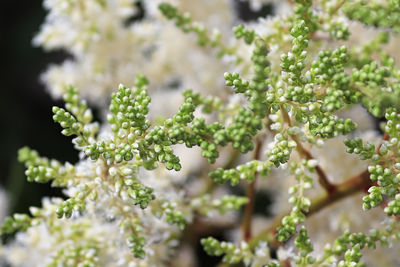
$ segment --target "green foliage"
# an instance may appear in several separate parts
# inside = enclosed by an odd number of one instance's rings
[[[265,162],[255,160],[245,163],[247,164],[237,166],[235,169],[230,169],[226,170],[219,168],[208,175],[215,181],[222,184],[230,181],[231,185],[234,186],[238,184],[240,180],[245,180],[251,183],[255,178],[255,176],[258,172],[262,176],[268,176],[270,169],[270,162]]]
[[[246,44],[250,45],[254,40],[256,36],[256,34],[254,30],[248,30],[247,28],[246,30],[244,25],[241,24],[233,28],[233,30],[234,34],[237,39],[243,38]]]
[[[389,0],[386,5],[379,1],[372,1],[358,0],[349,2],[343,9],[346,15],[351,19],[360,21],[367,25],[377,27],[388,27],[392,28],[396,32],[400,32],[400,6],[398,0]]]
[[[66,92],[63,96],[64,101],[67,102],[65,106],[67,110],[57,107],[53,107],[53,120],[58,123],[63,129],[61,134],[68,136],[74,135],[77,136],[73,139],[73,143],[80,149],[89,143],[89,138],[93,138],[98,131],[98,127],[97,123],[91,123],[93,117],[92,112],[87,106],[85,101],[80,98],[78,92],[75,88],[71,86],[67,88]]]
[[[357,138],[353,139],[346,139],[344,142],[347,148],[346,151],[349,153],[359,154],[361,160],[371,159],[375,159],[379,156],[375,153],[375,147],[374,145],[370,143],[366,143],[363,147],[363,143],[361,138]]]
[[[278,133],[275,137],[275,143],[272,149],[269,151],[268,155],[268,159],[277,167],[281,164],[285,163],[289,160],[292,149],[296,147],[297,145],[295,141],[291,140],[289,140],[289,138],[286,134],[282,134]]]
[[[60,206],[59,207],[56,212],[58,218],[61,218],[65,216],[66,218],[70,218],[72,216],[73,212],[73,211],[77,211],[81,212],[84,211],[85,207],[84,204],[83,199],[70,198],[67,200]]]
[[[63,165],[59,162],[55,160],[50,160],[44,157],[40,157],[37,151],[29,149],[28,147],[24,147],[19,150],[18,155],[18,160],[23,163],[27,169],[25,173],[29,182],[46,183],[52,180],[52,186],[61,187],[66,186],[69,180],[73,178],[75,170],[74,166],[67,162],[67,163]]]
[[[181,13],[177,8],[172,5],[168,3],[161,3],[158,7],[161,12],[166,18],[170,20],[175,21],[175,25],[185,33],[194,33],[197,37],[197,43],[201,46],[205,46],[218,47],[219,49],[218,56],[221,57],[226,54],[232,54],[232,48],[226,47],[222,41],[221,43],[221,37],[220,32],[216,31],[212,34],[208,33],[204,25],[198,22],[194,22],[191,17],[189,13]],[[248,41],[250,37],[248,32],[244,33],[243,31],[243,35],[246,35],[245,40]],[[242,33],[238,33],[239,35]]]
[[[166,217],[165,218],[167,222],[171,224],[175,224],[182,230],[183,230],[186,224],[186,218],[182,213],[181,211],[177,210],[176,209],[176,203],[166,202],[165,201],[162,205],[162,208]]]
[[[3,223],[0,228],[0,235],[9,234],[11,234],[18,231],[26,231],[32,224],[32,218],[25,214],[20,214],[16,213],[11,217],[7,217]]]
[[[245,93],[248,89],[249,91],[249,82],[240,78],[238,73],[232,73],[226,72],[224,75],[224,77],[226,81],[226,85],[229,86],[233,86],[235,94],[236,93]]]
[[[225,195],[221,198],[211,200],[210,195],[207,194],[200,197],[191,200],[191,206],[195,209],[200,213],[207,216],[211,211],[216,210],[222,215],[226,214],[230,210],[238,210],[244,205],[248,203],[247,197],[244,197],[232,195]]]
[[[250,252],[249,248],[247,244],[243,244],[240,248],[236,247],[233,243],[223,241],[221,242],[211,237],[201,239],[201,244],[202,244],[207,254],[214,256],[219,256],[224,255],[223,262],[232,264],[239,263],[247,257]]]
[[[295,177],[298,182],[298,184],[290,187],[289,190],[290,195],[289,202],[293,207],[291,211],[288,215],[283,217],[281,224],[277,229],[276,239],[281,242],[288,240],[290,237],[296,233],[296,226],[305,220],[305,213],[309,211],[311,203],[310,199],[304,196],[304,190],[310,189],[313,183],[313,179],[307,175],[307,171],[312,172],[318,163],[314,160],[303,160],[300,164],[293,162],[290,167],[290,171]],[[299,242],[305,238],[306,233],[303,232]],[[303,247],[301,249],[309,250],[309,248]]]
[[[337,21],[333,21],[329,26],[329,33],[332,38],[339,40],[346,40],[349,38],[350,34],[349,28],[342,22]]]
[[[331,256],[333,255],[340,256],[344,254],[344,259],[339,262],[338,266],[362,266],[360,260],[362,255],[361,250],[365,248],[376,249],[379,242],[382,247],[386,247],[389,246],[391,240],[397,240],[398,223],[394,220],[389,220],[384,229],[381,230],[373,229],[367,234],[361,232],[357,233],[351,233],[347,231],[341,236],[334,241],[333,246],[329,245],[325,247],[324,255],[318,263],[321,264]]]
[[[315,262],[315,258],[309,255],[313,250],[313,246],[307,234],[307,230],[303,226],[299,231],[299,233],[295,241],[295,246],[299,249],[300,255],[299,259],[297,259],[296,264],[301,265],[313,264]]]
[[[361,159],[370,159],[373,164],[368,167],[371,181],[376,183],[368,189],[368,195],[363,197],[363,209],[368,210],[383,204],[384,198],[387,203],[387,207],[383,210],[390,216],[399,214],[399,201],[400,167],[396,160],[399,155],[398,148],[399,139],[398,125],[400,125],[400,116],[396,110],[392,108],[386,110],[385,118],[388,120],[384,128],[386,134],[390,137],[389,140],[382,140],[376,152],[374,146],[367,143],[364,147],[360,138],[352,140],[346,140],[347,152],[352,153],[359,154]]]
[[[369,160],[368,194],[363,197],[363,209],[367,210],[379,206],[385,206],[384,211],[388,216],[400,216],[400,142],[400,70],[396,68],[392,57],[380,50],[389,41],[390,31],[399,32],[400,4],[393,0],[384,5],[374,1],[338,1],[331,7],[328,2],[323,0],[317,13],[312,0],[295,0],[292,14],[274,22],[275,33],[260,33],[241,24],[233,29],[234,38],[242,39],[251,52],[247,63],[224,74],[225,83],[237,97],[232,99],[221,93],[221,99],[214,96],[203,96],[190,89],[183,91],[183,102],[172,117],[152,122],[149,116],[151,98],[148,92],[148,79],[139,73],[133,89],[122,85],[112,94],[107,121],[111,130],[108,136],[98,135],[99,127],[85,101],[80,98],[76,88],[68,87],[64,93],[65,108],[53,107],[53,120],[61,125],[63,135],[74,136],[73,143],[80,152],[81,162],[75,165],[40,157],[37,152],[26,147],[19,150],[19,160],[25,164],[27,181],[41,183],[52,182],[52,186],[66,188],[67,199],[56,203],[55,210],[31,209],[32,216],[18,214],[8,218],[0,229],[0,234],[11,234],[44,222],[51,231],[61,231],[51,215],[63,220],[73,220],[86,212],[92,202],[102,205],[105,198],[113,208],[107,220],[116,220],[124,235],[124,240],[135,258],[146,259],[147,233],[144,229],[146,222],[140,215],[145,214],[168,223],[170,227],[182,231],[200,215],[207,216],[216,210],[221,216],[232,210],[239,210],[245,205],[253,205],[254,192],[247,196],[226,195],[212,200],[216,184],[207,185],[205,191],[195,195],[187,194],[179,201],[169,199],[168,190],[161,182],[166,181],[168,171],[180,171],[183,165],[174,150],[176,145],[184,145],[188,148],[200,147],[202,156],[211,164],[217,164],[208,175],[215,183],[235,185],[246,184],[254,191],[257,177],[267,177],[274,168],[288,168],[296,183],[289,188],[291,210],[281,215],[265,236],[252,238],[250,231],[246,232],[246,223],[251,224],[251,220],[245,216],[243,224],[244,236],[240,245],[208,237],[201,240],[204,250],[211,256],[222,256],[225,263],[250,265],[262,254],[267,262],[262,266],[277,267],[281,264],[271,259],[267,247],[255,248],[257,241],[266,239],[274,246],[292,239],[297,249],[293,259],[298,266],[325,266],[339,258],[338,267],[362,266],[361,258],[363,248],[375,248],[378,242],[386,245],[399,234],[398,225],[393,223],[385,230],[374,229],[368,234],[347,232],[325,248],[322,258],[312,256],[314,247],[303,224],[314,205],[306,191],[314,186],[314,180],[328,179],[306,147],[327,139],[351,133],[357,126],[353,120],[339,117],[338,112],[360,103],[375,117],[385,116],[384,139],[376,146],[357,137],[344,141],[348,153],[358,154],[362,160]],[[191,16],[168,3],[161,3],[158,7],[163,15],[185,33],[195,34],[199,45],[217,48],[219,56],[229,55],[240,59],[241,50],[226,46],[219,33],[210,35],[202,24],[193,21]],[[50,266],[98,266],[97,253],[101,245],[90,238],[76,246],[67,246],[55,253]],[[353,49],[346,43],[351,33],[346,24],[337,17],[342,9],[349,18],[376,27],[386,27],[389,33],[382,33],[358,49]],[[332,185],[333,190],[323,188],[328,198],[315,205],[325,205],[362,188],[341,188],[350,184]],[[218,161],[221,150],[228,145],[237,154],[255,151],[254,156],[244,155],[239,161],[233,155],[225,165]],[[189,172],[183,181],[170,181],[173,186],[182,189],[193,175]],[[144,178],[156,174],[162,176],[160,184],[147,182]],[[75,230],[68,238],[79,236],[79,230]],[[325,38],[332,42],[334,47],[327,47]],[[275,52],[282,55],[274,62]],[[76,225],[76,229],[84,229],[83,225]],[[168,241],[178,237],[168,235]],[[266,140],[273,140],[265,147]],[[245,211],[251,210],[252,206],[247,206]],[[158,169],[162,165],[167,171]]]
[[[122,139],[127,137],[129,141],[128,135],[131,134],[137,136],[142,136],[145,131],[150,127],[149,122],[146,117],[148,112],[148,106],[150,102],[150,98],[147,93],[146,83],[141,82],[142,77],[138,76],[137,86],[134,90],[127,88],[122,85],[119,86],[118,92],[113,94],[110,106],[110,110],[113,115],[108,116],[108,121],[114,133],[115,133]]]
[[[132,252],[135,258],[139,258],[143,259],[145,256],[145,252],[144,248],[145,244],[145,238],[140,236],[131,235],[128,239],[127,241],[128,245]]]
[[[156,198],[154,194],[153,193],[153,188],[142,185],[144,184],[139,183],[135,183],[131,185],[127,184],[128,188],[127,192],[128,194],[132,199],[132,203],[135,205],[139,205],[141,209],[144,209],[150,204],[148,203]]]

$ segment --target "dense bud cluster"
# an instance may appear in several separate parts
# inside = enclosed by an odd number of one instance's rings
[[[315,262],[315,258],[309,255],[313,250],[313,246],[307,234],[307,231],[304,227],[299,230],[299,234],[295,242],[296,247],[298,247],[300,251],[300,257],[295,262],[299,265],[303,265],[312,264]]]
[[[254,40],[256,36],[256,34],[253,30],[249,30],[244,27],[245,26],[241,24],[233,28],[233,30],[234,34],[237,39],[243,38],[246,44],[250,45]]]
[[[332,38],[339,40],[346,40],[349,38],[350,34],[350,32],[348,26],[341,22],[337,21],[333,21],[329,26],[329,32]]]
[[[197,198],[192,199],[191,206],[197,210],[200,213],[207,216],[214,210],[217,210],[223,216],[227,211],[232,210],[240,210],[241,207],[247,203],[248,203],[248,199],[246,197],[242,197],[233,195],[226,195],[221,198],[211,200],[210,195],[204,195]]]
[[[284,164],[285,163],[289,160],[292,149],[296,147],[297,145],[295,141],[289,139],[289,137],[279,133],[279,134],[275,135],[275,143],[271,150],[268,153],[268,158],[272,163],[273,161],[274,165],[278,167],[280,164]]]
[[[282,225],[277,228],[277,232],[276,237],[278,241],[282,242],[288,240],[292,235],[296,233],[296,226],[305,220],[305,213],[309,211],[311,203],[310,199],[304,196],[304,190],[310,189],[313,183],[313,179],[309,176],[308,176],[306,172],[312,172],[317,165],[317,162],[314,160],[302,160],[301,164],[300,166],[297,162],[293,162],[290,167],[290,171],[295,177],[298,182],[299,183],[289,188],[289,192],[291,196],[289,199],[289,203],[294,206],[293,207],[289,215],[283,217],[282,221]],[[303,249],[309,253],[309,244],[306,242]],[[305,236],[298,240],[299,243],[301,240],[306,241]],[[307,235],[304,231],[302,235]]]
[[[344,145],[345,144],[347,148],[346,151],[349,153],[359,154],[361,160],[371,159],[372,158],[376,158],[375,147],[374,145],[370,143],[366,143],[363,147],[363,143],[361,138],[357,138],[353,139],[348,139],[344,141]]]
[[[395,0],[390,0],[383,4],[379,1],[371,1],[366,5],[365,1],[356,0],[358,1],[353,1],[346,5],[343,10],[350,19],[359,20],[367,25],[378,27],[391,27],[394,31],[399,32],[400,30],[400,4]]]
[[[247,164],[237,166],[235,169],[229,169],[225,170],[221,168],[219,168],[208,175],[215,181],[222,184],[230,180],[230,184],[233,186],[237,185],[241,180],[245,180],[251,183],[255,178],[255,176],[258,172],[262,176],[267,176],[270,170],[270,162],[263,162],[255,160],[245,163]]]

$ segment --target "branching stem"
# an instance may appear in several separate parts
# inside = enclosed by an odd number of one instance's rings
[[[337,189],[335,185],[330,182],[326,174],[322,168],[318,164],[315,168],[316,172],[318,176],[318,180],[320,184],[326,191],[329,195],[334,194]],[[298,137],[298,136],[294,135],[290,135],[291,139],[296,142],[296,148],[300,156],[305,159],[309,160],[314,158],[310,152],[306,149],[304,147]],[[290,127],[292,126],[291,121],[289,115],[284,108],[281,108],[282,115],[284,120],[288,125]]]
[[[358,192],[360,192],[370,187],[372,184],[369,178],[369,173],[366,169],[365,171],[356,176],[349,179],[342,183],[335,185],[336,190],[332,194],[326,193],[322,194],[322,195],[312,199],[311,204],[309,211],[304,214],[308,217],[332,204],[345,198]],[[269,247],[277,249],[281,244],[274,237],[275,232],[277,227],[280,225],[283,218],[284,217],[289,214],[289,211],[277,217],[269,226],[259,234],[255,237],[251,239],[249,244],[252,248],[256,247],[259,241],[264,240],[269,242]]]

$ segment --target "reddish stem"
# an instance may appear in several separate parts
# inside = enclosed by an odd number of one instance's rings
[[[248,203],[246,204],[244,212],[244,216],[242,224],[243,239],[246,243],[247,242],[251,239],[252,235],[252,217],[254,206],[255,200],[256,186],[256,182],[258,177],[258,173],[256,173],[255,176],[254,181],[248,184],[247,188],[246,195],[248,199]],[[255,150],[254,155],[254,159],[258,160],[259,159],[261,155],[261,151],[262,143],[260,139],[260,137],[257,141]]]

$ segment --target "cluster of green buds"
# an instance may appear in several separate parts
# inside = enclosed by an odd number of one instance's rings
[[[88,107],[85,101],[80,98],[77,89],[73,87],[68,87],[63,97],[65,103],[66,110],[62,108],[57,107],[53,107],[53,120],[58,123],[63,129],[62,134],[68,136],[74,135],[77,136],[73,139],[73,143],[80,149],[88,144],[94,137],[98,131],[98,123],[91,123],[93,117],[92,112]]]
[[[349,38],[350,34],[350,33],[349,29],[347,25],[341,21],[332,21],[332,22],[329,26],[329,33],[332,38],[338,40],[346,40]]]
[[[283,77],[286,82],[290,85],[296,86],[305,84],[306,82],[302,76],[302,72],[305,67],[305,61],[307,54],[306,49],[308,46],[308,38],[310,30],[307,26],[305,21],[301,20],[296,23],[293,27],[290,32],[294,38],[292,47],[292,51],[288,53],[281,56],[281,69],[288,74]]]
[[[300,258],[296,259],[296,263],[300,266],[304,266],[315,263],[315,258],[309,254],[313,251],[313,246],[308,236],[307,231],[305,227],[302,227],[299,231],[297,238],[296,236],[295,244],[296,246],[299,250],[299,257]]]
[[[128,189],[127,190],[128,195],[132,198],[132,203],[135,205],[139,205],[141,209],[145,209],[149,205],[150,201],[155,200],[156,196],[154,194],[154,189],[150,187],[144,185],[140,183],[134,183],[131,185],[127,184]]]
[[[386,111],[385,118],[388,120],[384,128],[388,138],[382,141],[377,150],[376,150],[374,145],[367,143],[364,147],[361,139],[357,138],[352,140],[346,140],[345,144],[349,153],[359,154],[361,159],[369,159],[374,163],[368,167],[371,181],[376,183],[367,190],[369,194],[363,197],[363,209],[368,210],[382,204],[384,200],[387,204],[384,210],[389,216],[399,214],[399,200],[400,168],[400,164],[396,162],[399,154],[399,138],[398,125],[400,125],[400,116],[396,110],[392,108]]]
[[[368,2],[360,0],[352,1],[345,5],[343,9],[345,13],[349,18],[354,20],[358,20],[365,24],[369,26],[382,27],[388,27],[392,28],[396,32],[400,32],[400,4],[395,0],[390,0],[385,3],[378,1],[368,1]]]
[[[392,108],[391,108],[386,111],[385,116],[386,120],[387,120],[386,124],[384,128],[385,132],[392,138],[400,138],[400,131],[399,133],[400,127],[400,115],[396,109]]]
[[[111,114],[107,117],[112,130],[121,139],[128,138],[129,134],[140,136],[149,128],[149,121],[146,117],[149,111],[148,106],[151,100],[147,93],[147,81],[143,76],[139,75],[137,77],[136,88],[132,89],[126,87],[122,85],[120,85],[117,92],[112,95],[110,107]]]
[[[374,144],[368,142],[364,146],[361,138],[356,138],[354,139],[346,139],[344,142],[347,148],[346,151],[349,153],[353,153],[359,155],[360,159],[363,160],[371,159],[376,161],[379,157],[376,153]]]
[[[224,72],[224,77],[227,86],[231,86],[234,88],[234,92],[237,93],[246,93],[247,90],[249,90],[249,82],[241,78],[240,77],[238,73],[232,73],[226,72],[225,74]]]
[[[140,259],[144,258],[146,253],[144,249],[145,243],[146,242],[145,238],[141,236],[131,235],[128,239],[127,241],[128,245],[132,252],[135,258],[140,258]]]
[[[99,265],[100,260],[98,256],[99,244],[94,240],[86,239],[80,244],[75,244],[71,242],[62,249],[56,252],[58,253],[53,256],[51,262],[47,266],[55,267],[56,266],[77,266],[94,267]],[[76,231],[70,235],[80,235],[79,231]]]
[[[249,246],[246,242],[242,242],[238,245],[234,245],[232,242],[219,241],[212,237],[208,237],[201,240],[201,244],[203,245],[204,249],[208,255],[217,256],[223,256],[222,260],[223,262],[231,265],[238,264],[241,262],[248,266],[254,266],[277,267],[281,267],[277,260],[270,260],[269,257],[264,255],[262,261],[258,261],[256,253],[253,253]],[[260,249],[268,249],[263,246],[259,244]]]
[[[374,88],[379,86],[384,88],[387,84],[385,78],[389,77],[390,73],[389,69],[385,66],[379,67],[377,63],[375,62],[371,62],[370,64],[366,64],[360,69],[353,69],[352,76],[352,81],[357,85],[361,86],[365,86]]]
[[[215,199],[211,199],[211,197],[208,193],[204,195],[196,198],[191,199],[191,207],[196,210],[201,214],[206,216],[210,214],[214,210],[218,211],[222,216],[230,210],[239,210],[244,205],[248,203],[247,197],[238,196],[232,195],[226,195],[221,198]]]
[[[266,98],[266,93],[270,87],[269,88],[270,81],[268,80],[268,76],[270,73],[270,63],[267,56],[269,52],[269,49],[265,40],[260,37],[257,37],[254,42],[254,48],[252,53],[251,60],[253,63],[254,73],[250,87],[250,92],[247,94],[249,98],[249,107],[257,116],[264,117],[267,113],[269,109],[269,103]]]
[[[233,28],[233,30],[234,34],[237,39],[243,38],[246,44],[250,45],[254,40],[256,36],[256,34],[254,30],[252,30],[246,29],[244,25],[241,24]]]
[[[385,228],[381,230],[375,229],[370,230],[368,234],[362,233],[363,232],[355,233],[350,233],[350,231],[345,231],[345,233],[334,241],[333,245],[327,245],[324,250],[324,254],[321,259],[317,261],[318,264],[322,264],[333,257],[336,257],[344,255],[344,260],[339,261],[338,266],[343,266],[347,267],[356,266],[362,266],[361,259],[361,250],[365,248],[376,249],[378,241],[382,247],[386,247],[390,245],[391,240],[397,240],[398,238],[397,233],[398,229],[398,225],[394,219],[390,219],[385,224]]]
[[[245,153],[250,151],[254,149],[254,145],[252,141],[252,137],[256,135],[258,131],[262,129],[262,124],[261,119],[257,116],[255,116],[253,112],[244,108],[239,108],[238,112],[234,118],[232,124],[228,125],[224,131],[220,131],[216,132],[216,140],[224,140],[219,142],[222,145],[227,143],[227,141],[232,143],[233,148],[238,149],[241,153]],[[225,136],[225,138],[222,137]]]
[[[309,126],[311,134],[315,136],[319,136],[323,138],[331,138],[336,137],[339,133],[345,135],[356,129],[357,125],[350,119],[343,119],[339,118],[335,115],[329,115],[324,117],[322,114],[315,114],[308,117]]]
[[[347,62],[349,57],[347,50],[345,46],[342,46],[337,49],[333,51],[325,50],[321,51],[318,55],[318,59],[313,62],[310,71],[309,69],[309,74],[312,82],[319,84],[327,84],[333,80],[338,79],[338,75],[344,71],[344,66]]]
[[[212,34],[210,34],[202,23],[192,21],[191,15],[188,12],[182,13],[175,7],[169,3],[159,3],[158,8],[163,15],[169,20],[174,21],[177,28],[181,29],[185,33],[194,33],[197,37],[197,41],[198,45],[203,46],[219,47],[218,56],[219,58],[226,54],[232,55],[232,48],[225,46],[221,39],[221,35],[218,30],[214,30]],[[245,40],[249,41],[250,35],[249,37],[249,33],[239,30],[237,34],[241,35],[242,32],[245,36]]]
[[[298,182],[299,183],[289,188],[289,194],[292,196],[289,198],[289,202],[293,207],[289,215],[285,216],[282,220],[282,225],[277,228],[276,239],[281,242],[288,240],[290,237],[296,233],[296,226],[305,220],[305,215],[309,210],[311,203],[310,199],[304,196],[304,190],[310,189],[313,184],[313,179],[307,175],[307,172],[313,172],[317,165],[317,161],[313,159],[309,160],[302,160],[301,165],[296,162],[292,162],[290,167],[290,171],[295,177]],[[303,256],[306,257],[310,251],[309,250],[309,246],[306,242],[302,245],[304,246],[303,250],[307,253]],[[304,236],[298,240],[306,240]],[[303,231],[303,235],[307,235]]]
[[[62,132],[63,135],[68,136],[75,135],[79,135],[82,130],[82,126],[70,113],[63,109],[58,107],[53,107],[53,111],[54,115],[53,117],[54,121],[60,123],[60,124],[64,129]]]
[[[11,234],[12,234],[18,231],[26,231],[32,224],[32,218],[25,214],[21,214],[17,213],[11,217],[7,217],[0,227],[0,235]]]
[[[161,3],[159,6],[160,11],[162,12],[164,16],[170,20],[175,20],[175,25],[179,28],[186,33],[193,32],[197,34],[198,40],[198,44],[203,46],[208,44],[211,40],[208,38],[206,30],[203,25],[197,23],[193,23],[190,14],[187,13],[183,14],[180,13],[177,8],[167,3]]]
[[[46,183],[52,181],[52,186],[62,187],[67,185],[69,179],[71,181],[74,176],[75,170],[74,166],[67,162],[67,163],[63,165],[59,162],[55,160],[50,160],[45,157],[40,157],[37,151],[29,149],[28,147],[24,147],[19,150],[18,155],[18,160],[23,163],[27,169],[25,173],[29,182]]]
[[[214,171],[209,173],[209,175],[212,179],[218,183],[224,184],[229,181],[232,186],[237,185],[241,180],[245,180],[249,182],[254,181],[256,173],[259,173],[260,175],[265,177],[269,174],[271,163],[268,161],[262,162],[264,161],[254,160],[242,165],[238,165],[235,169],[227,169],[219,168]]]
[[[83,212],[85,208],[84,199],[80,199],[72,197],[63,202],[59,207],[56,212],[58,218],[61,218],[65,216],[66,218],[70,218],[72,215],[74,211],[76,211]]]
[[[283,134],[279,133],[275,135],[275,143],[268,153],[268,159],[277,167],[282,164],[286,163],[289,159],[291,154],[292,149],[296,147],[297,145],[295,141],[290,139],[287,134]]]
[[[392,216],[392,215],[396,216],[400,216],[400,194],[396,194],[393,200],[392,199],[384,209],[384,211],[388,216]]]
[[[400,181],[400,173],[395,175],[392,170],[388,168],[384,168],[380,165],[373,165],[368,167],[369,172],[371,181],[376,182],[378,186],[373,186],[368,189],[369,194],[363,198],[364,202],[363,209],[369,209],[378,206],[383,200],[383,195],[387,195],[389,198],[393,198],[398,192],[398,185]]]
[[[138,169],[142,167],[153,170],[157,163],[165,163],[167,169],[181,169],[179,159],[174,153],[170,145],[184,143],[188,146],[197,145],[208,151],[203,145],[204,142],[213,142],[213,136],[216,131],[224,128],[220,124],[208,125],[201,119],[194,120],[194,110],[201,105],[207,111],[215,110],[220,103],[217,99],[201,96],[189,90],[184,93],[185,101],[174,116],[166,121],[161,125],[151,126],[147,116],[150,99],[147,93],[147,79],[139,74],[136,83],[136,87],[131,89],[121,85],[112,97],[108,119],[114,136],[110,138],[100,138],[96,136],[98,127],[93,127],[91,111],[87,107],[84,101],[80,99],[75,88],[69,88],[64,96],[67,110],[61,109],[55,109],[55,120],[66,130],[77,129],[70,133],[76,135],[75,142],[77,149],[83,151],[93,166],[97,166],[96,174],[79,175],[74,165],[67,163],[63,165],[57,161],[38,156],[37,152],[28,148],[22,148],[19,153],[19,160],[25,163],[27,169],[26,173],[28,180],[43,183],[52,181],[53,186],[74,188],[66,200],[55,203],[58,207],[54,211],[54,215],[59,218],[83,214],[89,201],[99,202],[99,194],[111,194],[107,196],[120,208],[113,212],[123,218],[121,225],[129,234],[128,245],[132,250],[134,257],[141,258],[145,257],[145,249],[146,237],[141,234],[142,224],[139,217],[131,217],[135,212],[133,208],[136,204],[142,209],[146,209],[156,197],[154,189],[143,184],[137,177]],[[155,203],[153,208],[159,211],[167,223],[174,224],[183,229],[187,223],[187,216],[181,212],[174,202],[160,200],[159,207]],[[6,220],[1,232],[7,234],[19,230],[23,231],[30,227],[37,220],[26,215],[16,215]],[[61,253],[56,262],[61,262],[70,256]],[[210,158],[219,156],[214,144],[214,153]],[[234,202],[228,199],[224,201],[224,206]],[[176,133],[176,129],[183,129],[183,132]],[[133,204],[129,208],[128,203]],[[222,210],[222,206],[216,207]]]
[[[212,237],[208,237],[201,240],[202,245],[207,254],[214,256],[219,256],[224,255],[223,262],[231,264],[236,264],[247,259],[252,259],[252,254],[250,248],[246,243],[242,242],[240,248],[231,243],[223,241],[221,242]]]
[[[172,202],[164,202],[162,205],[163,212],[165,215],[165,219],[168,223],[172,224],[176,224],[181,230],[183,230],[187,222],[186,216],[179,210],[176,209],[177,205],[176,203]]]
[[[286,99],[303,104],[309,102],[313,102],[317,100],[316,96],[314,92],[314,85],[312,84],[306,84],[304,87],[300,86],[289,86],[286,91],[284,95]]]

